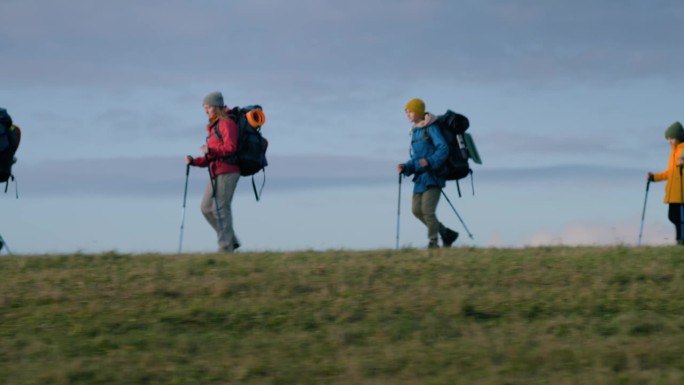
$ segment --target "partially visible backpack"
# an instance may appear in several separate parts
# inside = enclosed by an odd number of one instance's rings
[[[260,128],[264,124],[266,119],[261,106],[257,105],[242,107],[235,107],[228,111],[229,118],[235,122],[238,128],[237,150],[235,154],[228,157],[222,158],[222,161],[239,166],[241,176],[252,176],[252,184],[257,202],[265,183],[265,178],[258,193],[256,187],[254,180],[254,175],[260,171],[265,171],[265,168],[268,164],[266,157],[266,152],[268,145],[268,141],[261,135]],[[219,131],[214,127],[214,133],[221,141],[223,140]]]
[[[16,162],[16,158],[14,156],[18,148],[21,138],[21,132],[19,127],[15,126],[10,116],[4,108],[0,108],[0,183],[6,183],[5,192],[7,192],[9,181],[14,179],[12,172],[12,165]]]
[[[474,194],[474,186],[472,183],[472,176],[473,172],[468,161],[472,159],[474,163],[482,164],[482,162],[472,137],[469,133],[466,132],[470,125],[467,117],[449,110],[442,115],[438,116],[434,123],[439,127],[442,134],[449,147],[449,153],[447,158],[443,165],[435,173],[447,180],[455,180],[457,185],[459,196],[461,196],[460,187],[457,181],[470,175]]]

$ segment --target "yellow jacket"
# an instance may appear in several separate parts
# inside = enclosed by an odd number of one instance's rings
[[[667,180],[665,188],[665,192],[664,203],[682,203],[682,190],[684,187],[682,184],[682,180],[680,176],[680,168],[677,163],[678,158],[682,157],[684,149],[684,142],[674,146],[673,146],[670,154],[667,169],[661,172],[654,174],[654,181],[658,182],[663,180]]]

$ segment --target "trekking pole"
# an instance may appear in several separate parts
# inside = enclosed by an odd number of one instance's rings
[[[9,247],[6,242],[2,237],[0,234],[0,252],[3,248],[3,247],[7,249],[7,253],[10,255],[12,255],[11,251],[10,251]]]
[[[638,244],[637,246],[640,246],[643,232],[643,230],[645,215],[646,210],[647,200],[651,179],[649,178],[648,178],[646,186],[646,190],[643,208],[642,212],[640,229],[639,233]]]
[[[401,197],[401,191],[402,175],[403,174],[399,173],[398,184],[398,197],[397,214],[396,235],[396,244],[395,246],[396,250],[399,250],[400,225],[400,219]]]
[[[684,245],[684,183],[682,183],[682,166],[680,163],[679,168],[679,197],[681,201],[679,204],[679,239],[677,240],[680,244]],[[684,155],[684,151],[682,151],[683,156]]]
[[[465,223],[455,208],[446,194],[443,190],[444,189],[440,189],[440,190],[442,194],[445,198],[460,221],[466,231],[467,232],[470,239],[474,240],[473,236],[470,232]]]
[[[186,210],[186,204],[188,184],[190,167],[190,164],[186,164],[186,177],[185,181],[184,194],[182,208],[182,217],[180,229],[180,233],[178,250],[178,254],[181,254],[182,250],[183,235],[184,229],[184,225]]]

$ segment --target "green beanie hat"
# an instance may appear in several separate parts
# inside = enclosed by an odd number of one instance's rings
[[[202,104],[205,105],[217,107],[224,107],[224,101],[221,92],[216,91],[209,94],[204,98]]]
[[[679,121],[672,123],[665,132],[665,138],[668,139],[673,138],[679,140],[679,141],[684,142],[684,129],[681,124]]]
[[[412,99],[406,104],[405,109],[408,112],[412,112],[421,117],[425,115],[425,104],[421,99],[415,98],[413,99]]]

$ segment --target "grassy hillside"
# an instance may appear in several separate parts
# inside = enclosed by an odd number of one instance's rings
[[[235,255],[123,255],[117,254],[14,257],[0,257],[0,384],[512,384],[684,384],[684,248],[554,248],[522,249],[472,249],[347,252],[240,253]]]

